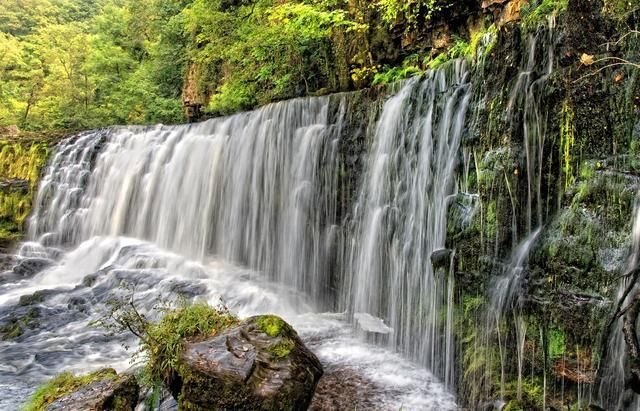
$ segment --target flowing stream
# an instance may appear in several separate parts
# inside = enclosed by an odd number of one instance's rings
[[[347,275],[340,290],[344,313],[322,313],[331,298],[337,246],[339,147],[348,97],[299,99],[270,105],[258,110],[193,125],[115,128],[85,133],[61,142],[42,180],[30,222],[29,241],[21,244],[17,266],[0,281],[0,319],[31,318],[25,332],[12,341],[1,341],[0,387],[8,394],[0,397],[0,409],[14,409],[41,381],[64,370],[85,372],[105,365],[128,369],[134,340],[124,335],[110,335],[90,324],[106,312],[109,300],[133,291],[137,307],[151,317],[156,305],[180,296],[225,304],[241,317],[259,313],[276,313],[290,321],[323,362],[327,374],[347,371],[365,384],[369,401],[383,409],[455,409],[452,328],[453,278],[438,277],[429,264],[430,252],[444,245],[447,200],[455,193],[454,174],[469,94],[465,64],[458,61],[421,79],[408,81],[387,101],[374,128],[369,164],[355,210],[352,246],[353,276]],[[356,312],[378,317],[396,330],[388,345],[371,344],[354,333],[351,316]],[[384,277],[379,252],[387,249],[389,276]],[[448,306],[447,322],[435,321],[440,309]]]

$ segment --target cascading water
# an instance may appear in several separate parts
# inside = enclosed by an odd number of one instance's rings
[[[527,41],[527,53],[516,82],[512,89],[507,108],[509,113],[522,113],[521,116],[515,116],[511,121],[517,120],[521,123],[526,161],[526,174],[527,178],[526,231],[527,235],[534,231],[536,227],[541,227],[544,222],[546,208],[542,197],[543,171],[545,160],[544,147],[545,145],[548,111],[542,101],[546,91],[547,81],[553,70],[555,38],[554,34],[555,20],[553,15],[549,17],[547,26],[530,35]],[[538,48],[542,44],[542,61],[538,56]],[[517,233],[514,232],[514,243],[518,241]]]
[[[456,190],[454,173],[458,162],[458,152],[470,95],[465,62],[457,61],[445,69],[431,72],[424,81],[409,80],[396,95],[387,101],[377,125],[365,176],[354,212],[355,217],[343,303],[350,313],[364,313],[384,319],[395,332],[389,340],[392,347],[416,359],[444,379],[446,386],[451,389],[454,381],[451,339],[450,318],[442,322],[440,310],[451,304],[450,286],[454,276],[438,275],[432,267],[429,257],[434,250],[445,247],[447,203]]]
[[[485,370],[470,392],[471,402],[477,404],[500,403],[504,400],[507,368],[513,363],[513,357],[508,354],[515,351],[518,372],[516,394],[518,400],[522,399],[524,352],[527,325],[523,318],[519,298],[524,292],[523,287],[529,255],[546,221],[548,209],[543,200],[544,170],[546,158],[544,153],[547,130],[548,109],[543,103],[547,90],[547,82],[554,68],[555,26],[554,16],[550,16],[546,25],[539,27],[535,32],[528,35],[518,75],[510,91],[506,115],[511,125],[512,138],[521,135],[524,155],[524,174],[526,178],[526,206],[521,211],[517,206],[512,187],[508,186],[512,209],[511,238],[513,246],[508,260],[500,274],[488,284],[485,310],[477,320],[480,338],[475,349],[479,358],[484,358]],[[494,381],[499,381],[499,402],[493,389]],[[499,364],[499,370],[493,370],[493,363]],[[518,229],[524,225],[524,233]],[[493,353],[493,347],[497,347],[497,353]],[[501,373],[496,377],[495,372]]]
[[[623,315],[614,321],[609,330],[608,340],[606,342],[606,351],[598,370],[599,380],[594,393],[595,401],[606,409],[632,410],[640,411],[640,397],[625,388],[627,368],[629,364],[623,332]],[[626,274],[630,273],[640,265],[640,203],[636,198],[635,215],[632,234],[632,244],[630,256],[627,265]],[[614,303],[620,302],[622,308],[626,307],[637,289],[637,285],[624,297],[633,277],[626,276],[621,279]]]
[[[341,125],[341,117],[330,124],[328,118],[329,98],[320,98],[275,104],[254,112],[183,127],[159,127],[152,129],[117,129],[106,133],[100,155],[93,162],[88,159],[102,140],[90,135],[64,143],[52,163],[51,169],[38,195],[36,212],[31,220],[32,239],[52,232],[67,244],[76,244],[97,235],[128,236],[148,240],[162,247],[199,260],[214,255],[267,272],[270,278],[297,290],[309,293],[319,301],[326,286],[325,253],[331,237],[329,232],[335,213],[336,147]]]
[[[108,301],[127,292],[119,287],[123,282],[133,286],[136,306],[152,318],[155,304],[179,294],[216,303],[221,299],[239,316],[275,312],[290,321],[323,362],[327,374],[347,371],[366,382],[368,404],[385,410],[398,408],[446,410],[455,408],[453,396],[431,373],[385,348],[379,348],[357,339],[344,315],[316,313],[329,295],[337,201],[338,151],[348,94],[334,98],[309,98],[274,104],[256,111],[187,126],[142,128],[117,128],[86,133],[61,143],[42,181],[30,225],[30,241],[21,246],[19,266],[40,267],[31,278],[12,274],[0,283],[0,322],[23,317],[28,310],[36,310],[38,321],[29,324],[16,342],[0,342],[0,354],[7,359],[0,369],[0,386],[10,394],[0,399],[0,408],[14,408],[43,379],[64,370],[84,371],[106,365],[124,368],[130,356],[120,344],[136,344],[127,336],[106,337],[103,331],[88,326],[106,310]],[[469,93],[461,61],[444,71],[433,72],[424,80],[411,80],[383,109],[376,139],[403,139],[421,154],[401,153],[404,177],[393,181],[408,186],[396,206],[410,211],[411,218],[399,222],[405,234],[406,262],[394,261],[405,267],[392,278],[404,299],[392,306],[393,324],[401,331],[394,346],[418,358],[451,383],[452,377],[452,341],[443,334],[451,333],[452,321],[437,325],[437,311],[452,295],[452,277],[448,284],[429,270],[429,276],[419,277],[418,270],[426,265],[430,251],[442,246],[447,197],[454,192],[453,173]],[[392,122],[399,118],[405,123],[393,130]],[[424,321],[416,316],[424,312],[432,316]],[[424,307],[411,313],[419,299]],[[410,231],[420,224],[429,224],[428,228]],[[408,179],[414,169],[418,178]],[[436,360],[440,353],[448,359]]]
[[[505,371],[507,356],[506,336],[500,334],[504,321],[509,319],[507,313],[512,312],[516,329],[518,364],[519,371],[518,380],[518,397],[520,399],[522,379],[523,348],[525,335],[523,330],[517,298],[521,295],[526,265],[530,252],[541,230],[537,229],[526,238],[513,252],[509,263],[505,268],[503,275],[495,279],[490,288],[489,303],[487,310],[485,344],[488,346],[496,340],[499,351],[501,368],[500,385],[501,397],[504,397]]]

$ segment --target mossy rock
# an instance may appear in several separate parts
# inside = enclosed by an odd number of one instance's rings
[[[314,354],[308,350],[292,327],[279,317],[270,315],[249,318],[238,325],[206,339],[198,338],[186,343],[180,359],[178,370],[181,382],[181,387],[178,401],[180,409],[190,410],[230,409],[237,410],[288,410],[307,409],[312,399],[316,385],[323,372],[321,364]]]
[[[15,339],[24,334],[27,330],[35,328],[40,325],[38,319],[40,316],[40,312],[38,308],[34,307],[30,307],[27,311],[21,311],[25,314],[14,314],[0,326],[0,339],[6,341]]]
[[[95,411],[104,410],[125,411],[134,410],[138,402],[139,386],[134,376],[130,374],[119,375],[112,368],[107,368],[82,376],[76,376],[70,373],[61,374],[37,389],[23,409],[27,411],[39,411],[43,410],[54,411],[70,410],[81,411]]]

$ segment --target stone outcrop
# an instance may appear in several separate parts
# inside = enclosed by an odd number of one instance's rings
[[[134,410],[138,402],[139,387],[134,376],[130,374],[124,374],[114,378],[107,378],[93,382],[83,387],[78,390],[59,399],[54,402],[47,407],[47,411],[61,411],[65,410],[84,411],[95,411],[110,410],[125,411]]]
[[[186,343],[181,356],[181,364],[178,371],[181,379],[181,385],[179,393],[179,404],[181,409],[209,410],[300,410],[309,408],[317,383],[323,372],[321,364],[314,354],[308,350],[292,327],[277,316],[258,316],[249,318],[238,325],[209,338],[198,338]]]

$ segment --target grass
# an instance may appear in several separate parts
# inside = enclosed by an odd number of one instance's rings
[[[212,307],[204,303],[197,303],[193,304],[186,304],[178,308],[166,312],[165,316],[157,323],[149,324],[140,349],[148,358],[146,369],[148,375],[152,381],[168,381],[174,371],[178,368],[180,355],[186,338],[198,336],[211,336],[229,327],[239,323],[238,318],[232,315],[226,308]]]
[[[55,377],[45,384],[39,387],[24,405],[22,411],[39,411],[44,410],[51,404],[57,400],[77,390],[82,387],[97,381],[101,381],[107,379],[114,379],[117,375],[116,371],[110,368],[106,368],[83,376],[77,376],[68,372],[63,373]]]
[[[568,5],[568,0],[542,0],[540,1],[533,1],[524,6],[521,12],[522,18],[522,24],[525,29],[530,30],[535,30],[546,18],[554,13],[558,14],[565,11]]]

